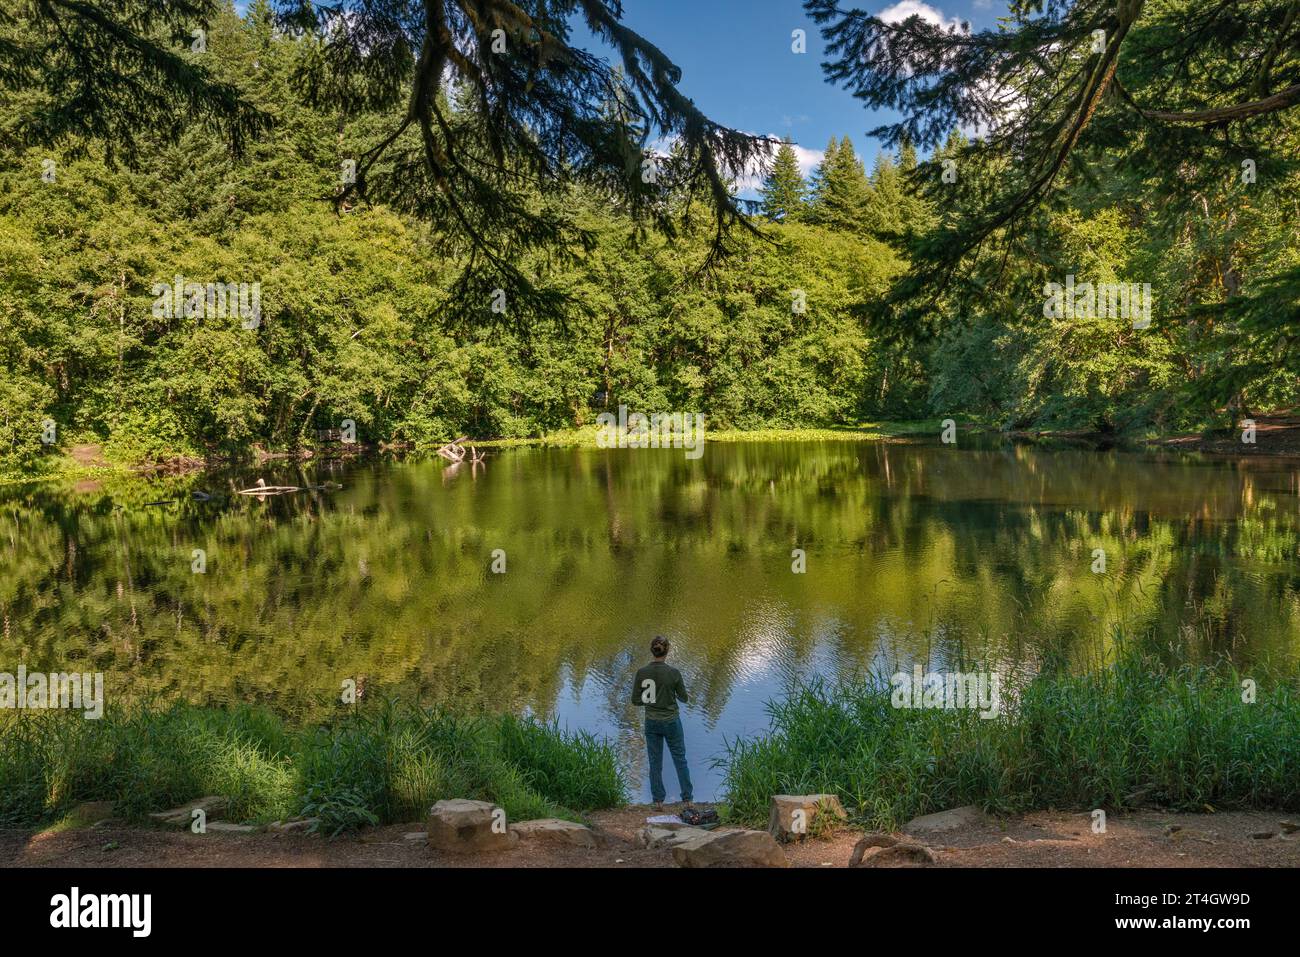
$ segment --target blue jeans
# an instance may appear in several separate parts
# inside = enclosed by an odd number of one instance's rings
[[[680,718],[669,721],[645,719],[645,732],[649,764],[649,770],[652,798],[655,803],[663,802],[666,794],[663,778],[663,744],[666,742],[673,761],[683,801],[689,803],[692,799],[692,786],[686,759],[683,730]]]

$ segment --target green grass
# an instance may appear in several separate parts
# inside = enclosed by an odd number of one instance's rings
[[[450,798],[481,799],[501,805],[510,821],[549,816],[576,819],[581,812],[625,803],[625,781],[611,746],[586,734],[572,734],[525,717],[472,717],[383,701],[343,715],[323,727],[296,729],[266,709],[248,706],[225,709],[176,704],[163,707],[147,704],[107,709],[102,719],[89,721],[76,712],[9,712],[0,717],[0,826],[37,826],[58,820],[80,801],[112,800],[117,813],[132,822],[200,796],[215,794],[230,798],[229,820],[263,822],[300,814],[320,817],[320,830],[333,835],[365,825],[423,820],[434,801]]]
[[[903,437],[930,436],[937,437],[942,430],[941,419],[891,422],[865,422],[852,425],[818,428],[775,428],[751,430],[716,429],[706,426],[705,442],[829,441],[859,441]],[[493,447],[500,448],[532,446],[574,448],[598,448],[599,429],[595,424],[586,427],[556,431],[540,437],[490,440],[468,443],[483,448]]]
[[[1300,683],[1293,674],[1261,686],[1254,704],[1243,703],[1239,675],[1200,668],[1164,668],[1153,662],[1131,658],[1087,675],[1042,674],[1013,689],[1004,688],[1002,715],[988,720],[972,711],[894,709],[888,679],[881,676],[853,686],[830,687],[815,682],[770,705],[771,730],[764,736],[730,742],[723,766],[729,817],[756,825],[766,820],[770,795],[778,793],[837,793],[854,820],[862,826],[893,830],[917,815],[971,803],[1008,814],[1036,809],[1124,809],[1141,805],[1193,810],[1220,808],[1300,810]]]

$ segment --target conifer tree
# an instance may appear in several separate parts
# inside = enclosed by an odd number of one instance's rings
[[[674,189],[707,196],[714,233],[706,266],[726,252],[732,229],[753,230],[732,192],[733,180],[769,154],[769,141],[715,124],[678,89],[682,71],[653,43],[624,25],[620,0],[276,0],[279,26],[314,39],[314,55],[298,70],[297,81],[308,105],[348,120],[381,114],[386,121],[356,158],[355,179],[339,186],[338,205],[377,200],[439,226],[464,263],[454,301],[481,316],[503,293],[515,317],[547,302],[519,264],[532,251],[563,249],[594,241],[567,213],[563,199],[579,184],[600,191],[635,218],[670,233],[675,227],[663,194]],[[187,121],[218,125],[236,151],[269,126],[270,116],[251,105],[240,87],[216,80],[194,31],[204,31],[228,6],[230,0],[17,0],[0,9],[0,94],[32,105],[9,146],[56,146],[70,141],[134,160],[142,129],[179,128]],[[574,19],[616,52],[617,65],[570,43]],[[476,107],[469,115],[448,109],[448,90],[467,89]],[[661,163],[652,144],[675,141],[679,160]]]
[[[765,179],[761,191],[763,216],[773,221],[790,222],[798,219],[804,213],[807,185],[800,171],[797,156],[790,140],[786,139],[779,148],[772,169]]]
[[[833,137],[816,174],[813,198],[809,213],[810,221],[835,229],[851,231],[865,229],[870,195],[870,188],[862,162],[858,157],[849,138],[845,136],[837,142]]]

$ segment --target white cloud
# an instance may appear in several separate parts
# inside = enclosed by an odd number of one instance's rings
[[[801,173],[806,177],[824,158],[824,151],[809,149],[794,143],[793,147],[797,156]]]
[[[938,26],[946,28],[950,27],[960,29],[960,20],[956,17],[948,18],[939,10],[920,0],[900,0],[881,11],[877,16],[886,23],[899,23],[914,15],[918,15],[923,19]]]
[[[756,196],[761,188],[764,176],[760,162],[755,162],[741,175],[735,178],[735,193],[741,196]],[[811,149],[792,143],[802,175],[807,177],[816,166],[822,162],[824,151]],[[784,138],[776,134],[767,134],[767,138],[773,143],[772,159]]]

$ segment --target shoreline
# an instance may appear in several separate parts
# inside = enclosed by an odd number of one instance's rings
[[[374,459],[395,454],[416,462],[434,458],[435,447],[379,443],[269,451],[254,446],[247,457],[212,459],[186,455],[155,462],[128,463],[105,460],[100,444],[77,445],[50,461],[50,468],[11,474],[0,474],[0,488],[55,483],[87,483],[113,478],[175,478],[237,468],[309,463],[315,461]],[[1243,442],[1238,429],[1133,436],[1115,435],[1092,430],[1002,430],[972,422],[958,422],[959,433],[978,436],[982,439],[1054,447],[1065,446],[1093,450],[1167,451],[1212,455],[1246,460],[1258,457],[1300,457],[1300,415],[1286,412],[1257,416],[1253,443]],[[933,439],[940,435],[942,419],[872,421],[849,426],[707,431],[705,441],[726,444],[757,442],[902,442]],[[482,449],[542,448],[569,449],[596,449],[599,426],[591,425],[528,438],[495,438],[464,443]]]
[[[68,827],[34,830],[0,829],[0,866],[11,868],[113,867],[130,869],[160,867],[503,868],[623,869],[667,868],[676,866],[670,847],[642,847],[638,836],[653,809],[635,804],[622,809],[592,812],[587,819],[596,846],[586,847],[524,841],[505,851],[454,855],[431,849],[423,838],[426,822],[418,821],[367,829],[361,833],[332,839],[297,833],[205,833],[123,826],[111,819]],[[1109,817],[1105,833],[1094,832],[1087,812],[1045,811],[996,818],[918,837],[898,832],[891,836],[923,841],[934,854],[933,864],[885,860],[871,866],[959,868],[1059,868],[1300,867],[1300,832],[1285,832],[1296,816],[1272,811],[1189,813],[1144,809]],[[855,846],[866,831],[840,826],[800,842],[780,845],[788,868],[849,868]]]

